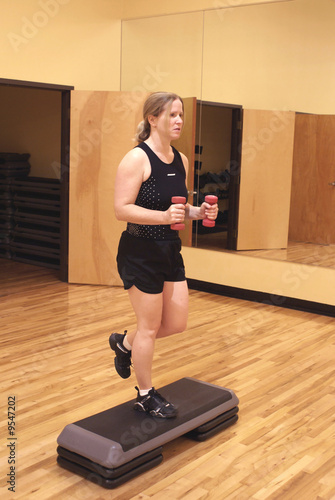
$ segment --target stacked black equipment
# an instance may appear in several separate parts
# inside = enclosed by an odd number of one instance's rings
[[[11,246],[12,258],[15,260],[50,268],[59,269],[60,263],[60,183],[58,179],[53,179],[34,177],[29,177],[25,179],[16,179],[13,188],[15,212],[14,217],[15,226],[12,235]]]
[[[18,155],[11,153],[0,153],[0,193],[0,255],[13,260],[55,269],[59,269],[60,265],[60,180],[38,177],[27,177],[30,169],[28,162],[29,155]],[[19,156],[22,160],[20,169]]]
[[[29,174],[30,170],[30,164],[29,162],[30,154],[26,153],[22,154],[18,153],[8,153],[0,153],[0,178],[12,178],[25,177]]]
[[[13,199],[12,195],[11,188],[12,179],[2,178],[0,176],[0,256],[7,258],[11,258],[10,247],[10,242],[12,231],[14,227],[14,208]]]
[[[30,173],[30,164],[29,162],[30,154],[10,153],[4,153],[0,153],[0,256],[7,258],[11,258],[11,253],[10,244],[12,236],[12,232],[14,227],[14,215],[15,211],[12,187],[16,178],[24,178]]]

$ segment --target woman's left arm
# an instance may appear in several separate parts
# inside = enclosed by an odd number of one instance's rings
[[[213,220],[217,219],[218,209],[218,204],[211,205],[205,202],[203,202],[200,207],[196,207],[188,203],[187,203],[185,211],[185,219],[200,220],[206,218]],[[186,156],[182,153],[180,153],[182,158],[186,174],[186,187],[187,185],[187,181],[189,166],[188,160]]]

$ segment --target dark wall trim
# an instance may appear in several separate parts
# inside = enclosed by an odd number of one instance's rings
[[[233,104],[218,102],[210,101],[206,101],[197,99],[197,104],[208,105],[206,106],[225,107],[234,109],[238,109],[242,110],[244,106],[240,105]]]
[[[60,277],[61,281],[68,282],[68,254],[69,232],[69,167],[70,145],[70,113],[71,91],[62,91],[61,116],[61,174],[60,178],[61,196],[61,207],[60,242]]]
[[[69,86],[54,84],[50,84],[37,82],[33,82],[20,80],[14,80],[10,79],[0,78],[0,85],[15,86],[20,87],[40,89],[51,90],[65,91],[66,90],[73,90],[74,88],[73,86]]]
[[[320,315],[335,317],[335,306],[309,301],[302,300],[288,297],[238,288],[207,282],[192,279],[188,279],[188,285],[190,289],[201,291],[218,295],[256,302],[269,305],[292,309],[303,311]]]

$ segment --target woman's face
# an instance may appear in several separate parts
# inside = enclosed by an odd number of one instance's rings
[[[168,104],[159,115],[155,120],[155,125],[157,130],[159,134],[163,134],[164,136],[168,136],[169,140],[175,140],[179,138],[182,130],[183,124],[183,120],[184,116],[182,103],[178,98],[172,102],[171,108]]]

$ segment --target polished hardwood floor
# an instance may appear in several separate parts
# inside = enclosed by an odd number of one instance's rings
[[[190,311],[188,328],[185,333],[157,341],[154,363],[154,377],[156,389],[186,375],[232,389],[240,399],[239,422],[201,444],[181,437],[163,447],[164,460],[160,465],[114,490],[107,490],[59,467],[56,462],[56,440],[63,426],[134,398],[135,377],[122,381],[113,370],[113,357],[108,345],[109,332],[134,328],[135,322],[126,294],[121,288],[68,284],[59,281],[56,271],[0,259],[1,285],[1,398],[2,414],[1,492],[3,498],[47,500],[99,500],[106,499],[129,500],[160,499],[315,500],[335,499],[335,354],[334,350],[335,326],[333,318],[194,291],[190,291]],[[15,493],[8,491],[9,458],[11,454],[7,415],[9,398],[15,398]]]
[[[255,250],[239,250],[237,254],[246,256],[274,260],[278,260],[287,262],[317,266],[328,268],[335,269],[335,245],[321,245],[319,244],[289,241],[287,248],[283,249]],[[200,248],[230,252],[236,253],[236,251],[223,250],[227,247],[227,232],[219,232],[208,235],[198,235],[197,239],[194,238],[193,244]]]
[[[289,241],[287,249],[259,250],[242,251],[238,254],[268,259],[284,261],[317,266],[335,269],[335,245],[321,245],[310,243],[295,242]]]

